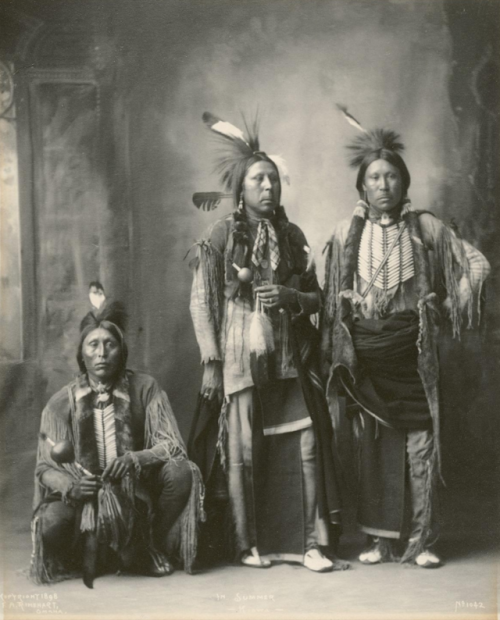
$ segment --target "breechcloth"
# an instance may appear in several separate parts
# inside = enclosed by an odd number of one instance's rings
[[[316,524],[317,508],[316,479],[316,450],[314,434],[312,427],[289,433],[264,437],[255,406],[255,388],[248,388],[232,395],[228,408],[228,478],[229,494],[235,526],[238,550],[243,551],[257,545],[260,554],[265,557],[293,561],[302,561],[304,552],[319,543]]]
[[[349,373],[341,370],[341,378],[351,396],[367,411],[395,428],[414,429],[431,429],[431,421],[429,409],[421,378],[418,373],[417,360],[418,356],[417,343],[419,328],[418,316],[412,311],[404,311],[383,320],[363,319],[355,322],[350,330],[360,371],[356,385],[353,385]]]
[[[190,467],[187,461],[183,460],[161,464],[143,472],[146,485],[150,490],[153,501],[154,513],[153,530],[155,543],[160,550],[167,551],[165,546],[167,535],[173,525],[183,510],[188,500],[192,484],[192,475]],[[67,557],[72,548],[71,542],[79,528],[75,522],[77,512],[75,508],[60,501],[55,501],[47,504],[41,514],[43,545],[48,552],[57,556]]]

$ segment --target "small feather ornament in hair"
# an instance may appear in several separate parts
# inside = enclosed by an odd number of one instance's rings
[[[89,298],[92,308],[83,318],[80,324],[80,332],[89,327],[97,328],[102,321],[108,321],[114,324],[123,332],[125,331],[128,318],[127,312],[123,303],[119,301],[114,301],[109,303],[105,295],[103,286],[98,281],[94,281],[89,284]]]
[[[350,165],[355,168],[359,167],[367,156],[378,151],[385,150],[391,151],[398,154],[404,151],[404,145],[400,140],[400,135],[391,130],[379,128],[367,132],[362,136],[357,136],[347,148],[351,151],[350,161]]]
[[[103,305],[106,301],[106,298],[103,286],[99,281],[92,281],[89,285],[89,297],[92,307],[95,311],[99,311]]]

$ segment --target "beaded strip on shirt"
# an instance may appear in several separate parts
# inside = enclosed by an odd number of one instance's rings
[[[96,406],[93,410],[94,429],[100,468],[104,469],[108,463],[117,457],[115,420],[114,417],[115,412],[113,403],[106,404],[111,398],[111,394],[103,390],[98,385],[98,392],[96,396]]]
[[[370,282],[374,274],[385,255],[392,242],[398,234],[403,222],[398,222],[388,226],[382,226],[367,219],[362,233],[358,255],[358,273],[365,281]],[[384,266],[376,278],[374,286],[385,291],[392,288],[414,276],[414,264],[412,247],[410,237],[407,229],[405,229]]]

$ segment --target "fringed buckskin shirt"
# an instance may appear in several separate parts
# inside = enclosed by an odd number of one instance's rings
[[[423,243],[429,254],[430,277],[431,289],[437,292],[442,283],[438,281],[438,275],[443,269],[445,247],[444,238],[447,240],[454,264],[459,266],[461,271],[459,281],[460,309],[467,308],[471,319],[473,310],[471,302],[474,296],[478,300],[482,285],[490,271],[489,263],[481,253],[464,239],[460,239],[440,220],[432,214],[425,212],[419,214],[418,220],[420,225]],[[395,248],[386,266],[379,275],[373,287],[366,297],[360,308],[364,318],[377,318],[394,314],[406,310],[414,310],[418,315],[418,296],[415,289],[415,280],[412,267],[407,267],[408,277],[404,277],[403,264],[401,264],[401,277],[395,276],[391,282],[391,263],[409,260],[405,252],[405,237],[410,241],[409,233],[406,229],[399,243]],[[357,259],[358,265],[354,275],[354,289],[359,295],[363,296],[368,286],[368,276],[372,275],[385,251],[380,251],[374,256],[376,249],[367,238],[373,228],[373,237],[382,236],[382,226],[368,218],[364,228]],[[344,248],[351,220],[344,220],[335,228],[334,239]],[[384,288],[383,284],[384,274],[390,284]],[[366,264],[371,262],[373,269],[366,268]],[[359,268],[364,262],[365,270]],[[392,226],[401,225],[401,221]],[[399,270],[399,265],[392,270]]]
[[[210,310],[206,302],[206,284],[202,269],[195,269],[193,281],[190,308],[196,336],[200,350],[202,364],[214,360],[223,361],[224,394],[228,396],[254,385],[250,368],[250,352],[248,339],[250,323],[250,316],[253,310],[250,300],[239,296],[233,296],[234,284],[225,277],[224,292],[224,303],[222,315],[220,334],[216,332]],[[266,284],[282,284],[299,290],[297,300],[300,307],[300,314],[309,315],[319,311],[319,297],[314,299],[307,295],[308,291],[300,291],[301,286],[298,276],[292,276],[290,260],[280,249],[280,263],[277,271],[273,272],[271,257],[265,256],[262,267],[253,267],[255,286]],[[278,379],[297,378],[297,371],[294,365],[289,339],[288,313],[281,313],[276,309],[272,309],[270,316],[273,326],[276,355],[276,375]],[[232,214],[215,223],[205,236],[208,243],[222,258],[225,254],[231,234]],[[259,220],[248,218],[248,222],[251,239],[250,248],[254,246],[258,228]],[[293,224],[288,224],[293,230],[301,249],[309,247],[301,230]]]

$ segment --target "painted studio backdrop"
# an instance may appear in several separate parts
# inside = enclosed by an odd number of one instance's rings
[[[491,0],[163,0],[127,0],[99,2],[4,0],[1,4],[2,117],[0,121],[0,260],[1,317],[0,321],[1,499],[4,522],[28,535],[36,438],[42,406],[77,370],[75,356],[79,321],[88,310],[87,283],[100,279],[108,295],[126,302],[129,313],[130,367],[149,371],[168,392],[186,438],[202,373],[188,310],[191,276],[185,253],[207,225],[232,208],[225,200],[214,213],[199,212],[190,201],[194,191],[219,190],[213,170],[213,144],[200,119],[205,109],[239,125],[241,110],[251,118],[259,110],[261,142],[266,151],[286,157],[292,184],[284,187],[283,202],[291,219],[305,231],[322,273],[322,250],[336,220],[350,216],[356,202],[355,173],[347,168],[345,145],[356,134],[336,110],[335,103],[344,104],[366,127],[389,126],[403,135],[412,183],[409,193],[416,208],[430,210],[450,222],[487,256],[492,265],[481,331],[464,335],[462,350],[443,338],[445,409],[444,426],[445,470],[450,486],[481,470],[492,476],[498,412],[499,293],[498,114],[498,2]]]

